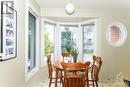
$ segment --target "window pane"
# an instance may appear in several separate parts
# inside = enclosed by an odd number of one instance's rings
[[[83,54],[84,60],[86,60],[90,61],[90,60],[92,56],[95,52],[95,26],[93,25],[85,25],[87,26],[83,26]]]
[[[43,23],[45,24],[44,29],[45,30],[44,35],[45,35],[44,38],[45,43],[44,47],[44,51],[45,57],[46,59],[46,55],[52,54],[51,55],[53,61],[54,57],[54,35],[55,25],[54,25],[47,23]]]
[[[106,34],[107,38],[107,39],[109,43],[109,44],[115,47],[119,47],[123,45],[127,39],[127,34],[126,27],[120,22],[112,22],[108,27],[107,32],[107,36]]]
[[[119,28],[120,27],[114,26],[112,26],[111,29],[111,40],[113,44],[115,44],[120,41],[121,36],[121,32]]]
[[[76,47],[76,29],[78,29],[78,25],[77,27],[75,26],[61,26],[61,51],[64,52],[68,52],[69,54],[70,50],[65,48],[67,47],[66,46],[72,47]]]
[[[29,25],[28,38],[28,71],[32,70],[35,66],[36,64],[35,60],[36,62],[36,54],[35,49],[36,51],[35,47],[36,49],[36,17],[34,16],[30,13],[29,14]]]

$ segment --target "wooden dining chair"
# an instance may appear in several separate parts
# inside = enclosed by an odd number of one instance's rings
[[[56,75],[54,70],[53,69],[52,63],[51,60],[51,55],[48,55],[47,58],[48,73],[49,75],[48,74],[49,82],[49,87],[51,87],[51,83],[55,83],[55,78],[56,79],[55,75]],[[58,79],[60,80],[58,83],[64,82],[62,80],[62,72],[58,75]],[[52,81],[53,79],[54,81]]]
[[[62,61],[66,60],[65,59],[65,57],[69,57],[72,56],[68,53],[66,53],[62,52],[61,56],[62,54]]]
[[[88,79],[89,83],[92,82],[92,86],[95,87],[96,84],[96,87],[98,87],[99,74],[102,63],[101,57],[95,57],[94,55],[93,60],[94,58],[93,62],[93,66],[92,64],[91,69],[90,75]],[[90,83],[90,85],[91,85],[91,84]]]
[[[97,57],[94,55],[93,55],[92,59],[93,57],[93,65],[94,65]]]
[[[85,87],[86,82],[85,84],[85,78],[88,77],[88,69],[90,62],[84,63],[68,63],[62,62],[61,64],[63,68],[64,74],[64,87]]]

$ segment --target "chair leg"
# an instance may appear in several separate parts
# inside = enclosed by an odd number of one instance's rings
[[[60,84],[62,83],[62,71],[59,73],[61,73]]]
[[[60,85],[62,82],[62,78],[60,78]]]
[[[66,82],[66,80],[65,77],[63,83],[64,87],[67,87]]]
[[[62,87],[64,87],[64,85],[63,78],[61,78]]]
[[[95,84],[96,82],[96,87],[98,87],[98,84],[96,80]]]
[[[87,81],[87,87],[89,87],[89,81]]]
[[[93,87],[95,87],[94,82],[93,80],[92,83]]]
[[[50,77],[49,86],[50,87],[51,87],[52,79]]]

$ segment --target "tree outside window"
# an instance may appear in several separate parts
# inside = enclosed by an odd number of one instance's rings
[[[45,48],[44,46],[45,56],[46,56],[50,54],[51,54],[51,53],[53,49],[52,43],[49,37],[50,33],[48,32],[46,28],[45,29]]]
[[[70,53],[71,49],[75,47],[76,47],[76,39],[75,41],[72,31],[68,28],[70,27],[65,26],[64,32],[63,30],[61,33],[62,37],[61,35],[61,48],[62,52],[66,52],[65,53],[67,52]]]

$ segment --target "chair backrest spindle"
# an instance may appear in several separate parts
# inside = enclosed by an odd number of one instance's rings
[[[95,58],[94,56],[93,60],[94,58],[94,64],[92,66],[91,76],[92,78],[93,79],[98,81],[99,79],[98,75],[99,77],[99,73],[102,63],[101,57],[97,57]]]

